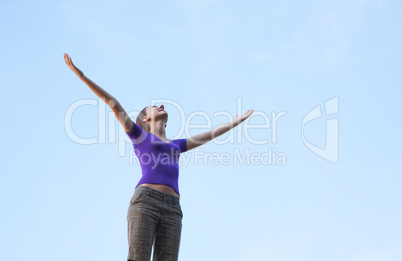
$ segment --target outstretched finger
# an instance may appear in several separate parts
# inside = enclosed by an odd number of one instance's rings
[[[253,113],[253,110],[249,110],[244,114],[248,117],[252,115],[251,114]]]
[[[65,61],[68,66],[69,63],[69,57],[66,53],[64,56]]]

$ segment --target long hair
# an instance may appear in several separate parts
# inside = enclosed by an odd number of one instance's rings
[[[138,115],[136,120],[136,124],[141,127],[144,131],[149,132],[150,130],[150,128],[148,124],[142,120],[143,118],[147,116],[146,113],[146,109],[149,107],[145,107],[145,108],[141,110],[141,111]]]

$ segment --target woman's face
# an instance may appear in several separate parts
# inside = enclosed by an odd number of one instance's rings
[[[147,109],[147,116],[154,120],[162,118],[166,118],[166,122],[167,122],[168,114],[164,109],[164,105],[162,104],[159,106],[149,106]]]

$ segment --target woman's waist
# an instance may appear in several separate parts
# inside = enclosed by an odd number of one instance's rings
[[[180,196],[172,187],[165,185],[161,184],[145,183],[141,183],[143,184],[139,184],[137,187],[141,186],[143,187],[147,187],[162,193],[162,194],[159,194],[162,197],[166,196],[164,195],[163,194],[167,194],[174,197],[179,198]],[[157,194],[159,193],[155,193]]]

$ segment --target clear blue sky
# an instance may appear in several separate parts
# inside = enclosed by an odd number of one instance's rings
[[[246,139],[244,124],[217,139],[222,140],[236,134],[235,143],[220,144],[212,142],[181,156],[192,157],[187,165],[181,165],[179,184],[184,215],[180,260],[359,261],[402,261],[401,189],[402,177],[401,129],[402,67],[401,2],[381,0],[307,1],[157,1],[3,1],[0,10],[1,93],[2,128],[0,200],[1,205],[0,230],[0,260],[125,260],[128,254],[126,217],[129,202],[141,174],[139,164],[130,161],[129,151],[131,147],[108,108],[102,113],[102,102],[64,65],[63,52],[71,55],[74,63],[89,77],[116,97],[135,121],[136,113],[156,98],[173,101],[163,103],[169,114],[167,138],[185,138],[187,134],[179,131],[192,113],[198,113],[188,124],[206,124],[208,115],[212,127],[227,122],[225,116],[214,116],[214,112],[226,112],[235,116],[240,98],[243,112],[253,108],[256,114],[246,124],[262,124],[275,113],[286,113],[277,122],[275,133],[272,125],[250,130],[247,135],[255,140],[270,139],[267,144],[257,144]],[[270,151],[285,157],[285,164],[235,163],[236,152],[261,155]],[[81,138],[101,138],[99,132],[107,135],[88,145],[74,141],[68,133],[68,126]],[[331,149],[333,162],[313,152],[311,147]],[[302,120],[319,105],[323,115],[302,125]],[[229,156],[228,166],[209,159],[207,153]],[[79,106],[66,122],[68,109],[79,101],[99,104]],[[191,129],[191,136],[206,130],[200,127]],[[196,159],[196,153],[207,160]],[[183,109],[184,116],[173,102]],[[326,110],[336,112],[326,116]]]

